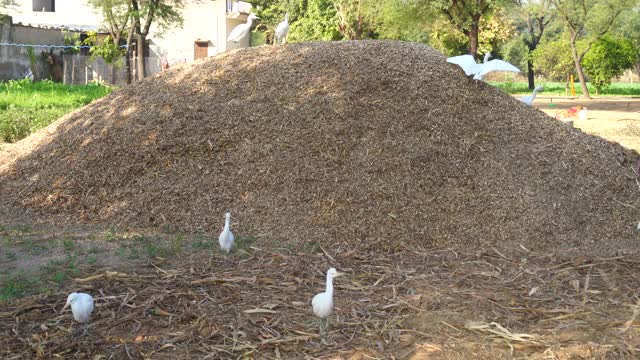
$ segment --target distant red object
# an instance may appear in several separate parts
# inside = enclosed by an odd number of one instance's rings
[[[577,117],[578,113],[582,108],[581,104],[566,110],[560,110],[556,111],[556,113],[555,118],[560,119],[568,118],[573,117]]]

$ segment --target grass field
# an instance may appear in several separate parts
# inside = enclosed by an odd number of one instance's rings
[[[613,83],[600,94],[597,96],[640,96],[640,83]],[[508,93],[513,94],[523,94],[530,93],[527,83],[522,82],[503,81],[505,82],[490,82],[491,85],[495,86]],[[549,95],[565,96],[565,84],[560,82],[537,82],[536,85],[541,85],[544,87],[544,91],[539,94]],[[582,95],[581,87],[578,81],[574,84],[577,96]],[[591,96],[595,96],[596,94],[595,88],[589,83],[587,85]]]
[[[0,142],[15,142],[48,125],[63,115],[87,104],[96,99],[104,96],[110,92],[111,88],[99,85],[76,86],[66,85],[49,81],[44,81],[33,83],[27,80],[0,82],[0,91],[2,95],[0,99]]]

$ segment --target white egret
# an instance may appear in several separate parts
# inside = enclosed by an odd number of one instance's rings
[[[225,223],[223,231],[219,234],[219,244],[221,249],[229,253],[233,245],[234,241],[234,236],[230,229],[230,216],[231,216],[229,212],[227,212],[226,215]]]
[[[65,305],[62,310],[63,312],[70,305],[74,320],[82,324],[85,326],[83,334],[86,335],[87,331],[88,322],[92,312],[94,308],[94,301],[92,296],[88,294],[84,293],[80,293],[72,292],[68,297]]]
[[[483,80],[488,73],[495,71],[506,71],[519,73],[521,71],[511,64],[502,60],[487,60],[491,57],[491,53],[486,53],[484,57],[484,62],[481,64],[477,64],[472,55],[464,55],[448,58],[447,57],[447,62],[455,64],[462,68],[467,76],[474,75],[473,80]]]
[[[313,312],[315,316],[321,319],[325,319],[327,325],[329,317],[332,312],[333,308],[333,279],[344,274],[339,272],[335,268],[331,268],[327,271],[326,284],[326,288],[325,292],[319,293],[314,296],[311,303]]]
[[[481,70],[482,64],[477,63],[472,55],[462,55],[458,56],[447,58],[446,62],[455,64],[461,67],[467,76],[474,75]],[[486,53],[484,57],[485,64],[491,56],[491,53]]]
[[[284,21],[280,22],[277,26],[275,32],[275,42],[273,43],[276,43],[281,40],[282,40],[283,44],[286,43],[286,38],[288,34],[289,28],[289,16],[286,12]]]
[[[532,105],[538,92],[542,91],[544,90],[542,86],[537,86],[533,91],[533,92],[531,95],[525,96],[519,99],[521,101],[528,105]]]
[[[227,41],[231,41],[237,43],[247,36],[249,34],[252,24],[253,20],[260,18],[251,12],[248,17],[246,23],[242,24],[236,26],[229,35]]]

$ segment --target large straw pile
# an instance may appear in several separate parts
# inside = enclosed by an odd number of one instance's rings
[[[21,204],[63,221],[97,222],[140,227],[168,226],[181,230],[218,230],[226,210],[231,208],[236,231],[250,237],[295,243],[311,242],[380,245],[395,249],[400,243],[433,246],[495,246],[506,249],[521,244],[530,248],[579,247],[611,250],[637,236],[634,226],[640,219],[639,190],[632,168],[638,154],[567,127],[486,84],[470,80],[439,53],[424,45],[395,42],[343,42],[298,44],[242,50],[215,57],[192,66],[176,68],[116,92],[64,118],[41,133],[20,143],[0,169],[1,193]]]

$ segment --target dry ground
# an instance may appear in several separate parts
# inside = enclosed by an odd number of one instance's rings
[[[534,106],[551,116],[555,116],[557,110],[567,109],[579,105],[588,108],[588,120],[584,121],[580,121],[575,117],[574,125],[587,133],[600,136],[608,140],[617,142],[626,147],[640,152],[640,98],[615,97],[607,98],[599,98],[590,100],[542,97],[538,96],[535,101]]]
[[[15,274],[22,261],[32,261],[32,269],[22,269],[11,286],[27,283],[42,294],[11,300],[0,311],[0,356],[4,359],[58,358],[99,359],[188,359],[192,358],[327,359],[512,359],[630,359],[640,357],[640,298],[640,262],[636,256],[623,255],[606,258],[586,257],[568,253],[543,254],[520,248],[507,255],[493,249],[468,253],[420,248],[400,249],[392,254],[321,248],[312,244],[302,253],[240,239],[239,245],[229,259],[218,253],[215,236],[146,235],[116,230],[60,229],[56,231],[45,225],[10,224],[2,227],[2,248],[16,250],[16,257],[10,260],[4,250],[1,266],[4,272]],[[309,311],[308,300],[325,285],[323,273],[332,265],[349,274],[336,281],[336,316],[331,321],[329,334],[322,338]],[[60,313],[67,293],[73,290],[87,291],[95,295],[97,305],[88,337],[74,337],[70,313]],[[64,261],[46,264],[36,272],[38,260],[61,255]],[[86,254],[97,254],[100,260],[90,262]],[[60,278],[52,278],[50,273],[63,271]],[[99,249],[93,253],[87,247]]]

